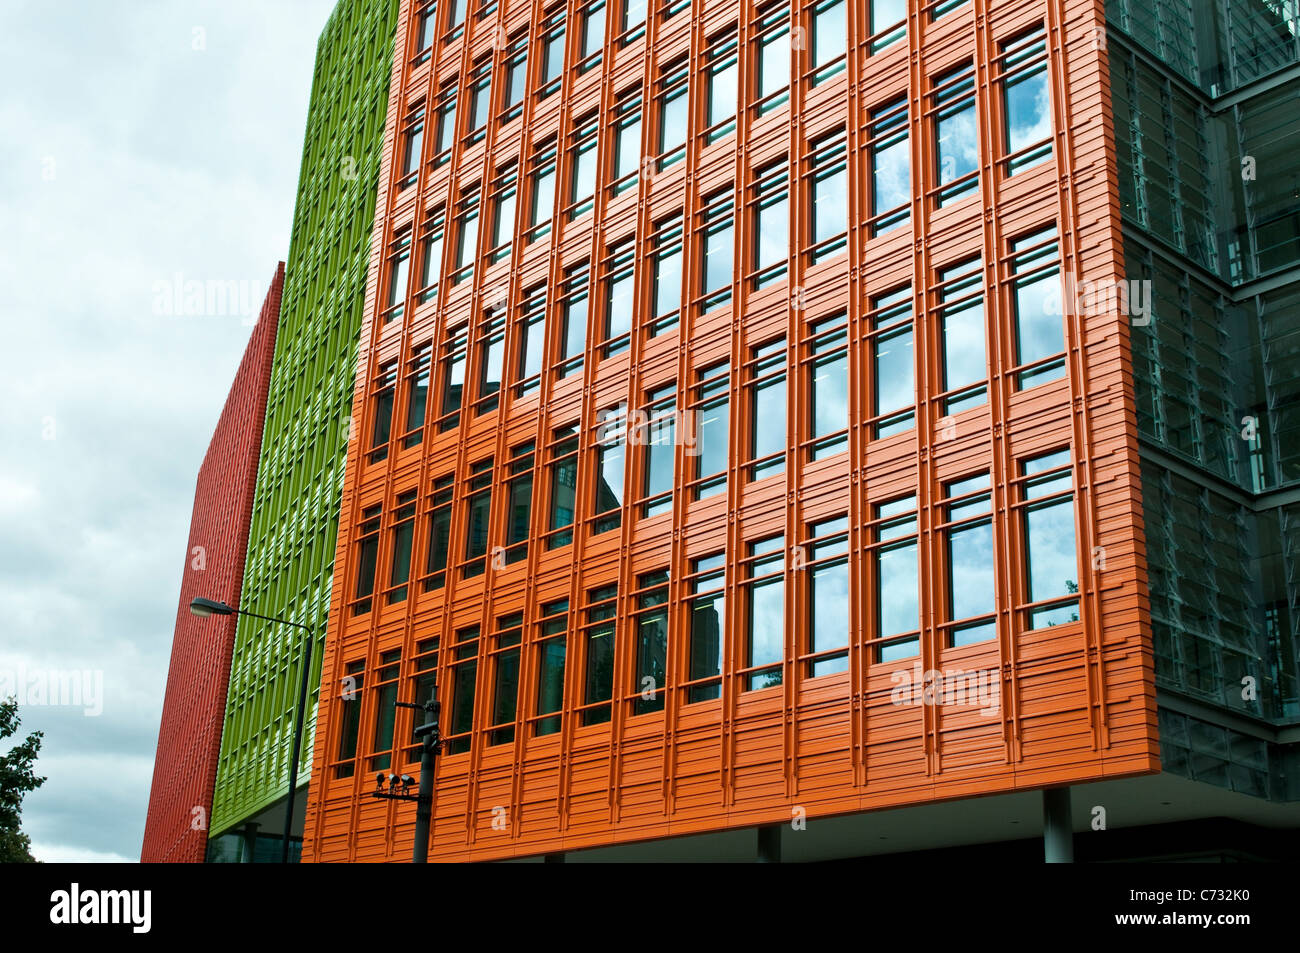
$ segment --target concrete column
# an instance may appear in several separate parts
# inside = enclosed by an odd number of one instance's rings
[[[241,860],[242,863],[254,863],[254,858],[259,824],[249,822],[243,828],[243,856]]]
[[[763,863],[781,863],[781,825],[770,825],[756,828],[757,844],[757,853],[756,862]]]
[[[1046,863],[1073,863],[1073,837],[1071,817],[1071,796],[1069,787],[1049,788],[1043,790],[1044,824],[1044,859]]]

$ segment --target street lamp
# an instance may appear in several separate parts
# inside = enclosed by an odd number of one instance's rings
[[[429,720],[414,730],[414,735],[422,741],[421,773],[417,795],[409,793],[416,782],[408,775],[393,774],[390,778],[381,772],[376,776],[376,788],[371,795],[376,798],[417,802],[413,863],[427,863],[427,858],[432,812],[434,761],[442,744],[439,731],[440,702],[435,698],[425,703],[395,702],[397,706],[425,711]],[[385,780],[389,789],[384,790]]]
[[[199,597],[191,599],[190,610],[195,617],[205,618],[215,615],[226,616],[239,614],[296,627],[304,630],[304,639],[301,682],[296,718],[282,846],[282,863],[289,863],[289,849],[300,757],[300,749],[303,730],[312,646],[312,632],[308,626],[288,620],[262,615],[233,607],[223,602]]]

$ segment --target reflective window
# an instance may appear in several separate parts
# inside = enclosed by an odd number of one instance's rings
[[[588,590],[583,637],[585,673],[581,722],[584,726],[609,722],[611,715],[610,700],[612,696],[616,622],[617,584]]]
[[[711,40],[705,53],[706,99],[707,107],[706,126],[709,130],[707,140],[711,143],[734,131],[739,89],[738,46],[734,29]]]
[[[579,443],[576,426],[556,429],[549,452],[550,481],[549,525],[548,550],[572,543],[575,512],[577,468]]]
[[[343,688],[339,696],[340,712],[340,722],[339,743],[336,760],[345,763],[337,765],[334,772],[335,778],[353,777],[355,773],[355,760],[359,735],[365,665],[365,661],[355,661],[347,664],[343,681]]]
[[[567,616],[569,604],[566,599],[541,605],[540,614],[542,618],[538,625],[537,659],[538,657],[536,716],[534,733],[539,736],[559,733],[561,726],[561,714],[564,704],[564,683],[567,647]]]
[[[439,407],[439,433],[446,432],[458,426],[460,421],[460,410],[464,397],[468,333],[467,325],[450,332],[443,344],[443,354],[441,362],[441,395]]]
[[[521,397],[537,390],[540,385],[540,375],[544,365],[544,348],[547,286],[543,284],[531,289],[525,293],[521,314],[516,325],[518,340],[516,345],[517,363],[515,379],[515,395]]]
[[[876,420],[873,433],[877,439],[912,429],[915,424],[915,406],[916,400],[914,343],[913,299],[910,285],[873,298],[870,319],[872,332],[871,341],[872,369],[871,414]]]
[[[417,52],[421,54],[417,58],[417,62],[422,62],[430,57],[429,51],[433,44],[437,29],[436,12],[437,14],[436,4],[432,1],[424,5],[417,15],[418,19]]]
[[[979,257],[938,270],[940,308],[938,314],[942,353],[942,387],[948,396],[944,399],[943,412],[948,415],[985,404],[987,399],[986,331],[984,313],[982,264]]]
[[[422,152],[425,111],[422,103],[412,109],[406,120],[402,141],[401,177],[398,183],[399,190],[415,183],[418,175]]]
[[[702,499],[725,491],[729,458],[730,365],[724,362],[697,371],[689,417],[684,425],[683,441],[687,450],[686,458],[689,467],[693,463],[693,498]]]
[[[790,249],[789,226],[789,172],[786,159],[782,158],[757,171],[750,193],[750,201],[754,216],[753,249],[754,287],[760,288],[783,278],[787,271]]]
[[[584,360],[588,328],[589,264],[585,262],[567,269],[562,291],[561,314],[562,328],[558,338],[560,349],[557,358],[560,362],[556,375],[561,378],[581,370]]]
[[[667,569],[640,575],[637,580],[636,606],[638,611],[635,618],[636,658],[635,662],[633,714],[641,714],[663,710],[666,681],[666,658],[668,627],[668,574]]]
[[[596,480],[592,512],[596,518],[593,524],[593,535],[614,530],[620,527],[623,498],[627,439],[626,429],[627,423],[624,407],[609,408],[600,414],[600,424],[597,428],[596,465]]]
[[[622,14],[619,33],[624,34],[624,42],[630,42],[644,34],[644,27],[647,10],[647,0],[622,0],[621,8]]]
[[[786,377],[786,348],[784,339],[780,338],[756,347],[747,368],[747,384],[751,430],[749,444],[749,479],[756,479],[783,471],[787,444]]]
[[[674,486],[674,468],[676,437],[676,385],[670,384],[648,393],[644,419],[644,432],[635,435],[635,441],[644,447],[644,480],[642,495],[641,515],[645,517],[671,512]]]
[[[650,338],[678,323],[683,294],[682,275],[682,246],[683,230],[679,219],[674,217],[661,221],[656,225],[653,241],[654,281],[652,309],[655,318],[648,329]]]
[[[474,464],[471,469],[466,502],[466,532],[464,554],[465,562],[462,568],[462,577],[468,578],[480,575],[485,571],[485,559],[488,549],[492,496],[493,460],[488,458]]]
[[[528,241],[535,241],[549,234],[551,220],[554,214],[555,197],[556,155],[554,140],[550,140],[535,151],[531,161],[531,186]]]
[[[874,508],[876,523],[873,532],[872,564],[874,573],[875,638],[879,640],[874,655],[876,662],[889,662],[920,655],[919,586],[916,497],[912,495],[878,504]]]
[[[487,122],[491,115],[491,102],[492,58],[490,54],[471,69],[469,91],[470,107],[469,134],[466,142],[471,144],[483,140]]]
[[[1059,247],[1055,225],[1011,241],[1012,298],[1015,315],[1015,365],[1029,369],[1019,371],[1016,378],[1018,388],[1023,389],[1065,377],[1065,346],[1059,261]]]
[[[383,320],[385,324],[403,315],[408,290],[409,272],[409,262],[411,247],[411,236],[409,232],[396,237],[390,249],[387,265],[389,277],[386,309],[383,315]]]
[[[1069,450],[1065,449],[1025,460],[1021,462],[1022,488],[1026,594],[1031,607],[1027,614],[1027,628],[1032,629],[1078,621],[1078,571],[1071,458]]]
[[[422,705],[436,698],[439,638],[421,639],[416,645],[416,655],[412,662],[413,674],[410,679],[410,701],[415,704]],[[421,759],[421,738],[415,735],[415,730],[426,722],[427,716],[425,712],[414,712],[411,723],[412,730],[405,753],[405,761],[418,763]]]
[[[703,216],[700,291],[703,296],[702,308],[705,312],[730,301],[732,283],[734,279],[734,209],[732,192],[729,187],[705,199]]]
[[[719,698],[723,660],[724,634],[726,627],[725,598],[725,560],[722,552],[706,557],[692,560],[689,590],[692,596],[690,600],[690,644],[689,648],[687,698],[688,703]]]
[[[977,134],[974,66],[967,64],[934,79],[931,96],[935,129],[937,182],[942,186],[938,194],[938,202],[941,207],[975,192],[978,187],[979,152]]]
[[[792,54],[790,32],[789,0],[778,0],[760,11],[751,32],[757,61],[757,81],[756,98],[759,114],[765,113],[787,102],[791,76]]]
[[[389,604],[405,601],[408,594],[408,582],[410,578],[411,558],[415,516],[417,491],[413,490],[398,495],[393,516],[392,543],[390,554],[389,592],[387,600]]]
[[[429,521],[429,533],[424,586],[425,592],[444,587],[450,551],[450,533],[455,477],[450,475],[436,479],[433,488]]]
[[[1051,155],[1052,120],[1045,35],[1040,31],[1000,44],[1006,152],[1011,158],[1007,165],[1008,173],[1013,174],[1020,169],[1039,163]]]
[[[885,233],[908,222],[910,218],[912,191],[910,176],[910,152],[907,103],[905,98],[883,105],[873,113],[870,150],[872,175],[871,199],[872,225],[872,236]]]
[[[420,302],[436,299],[442,264],[444,232],[444,213],[441,206],[429,213],[425,222],[422,249],[421,281],[423,286],[418,297]]]
[[[372,755],[368,760],[368,770],[373,771],[383,771],[391,769],[397,697],[399,686],[401,651],[397,649],[382,653],[379,666],[374,674],[375,721],[371,744]]]
[[[570,187],[568,199],[570,221],[592,208],[597,178],[597,153],[599,118],[598,111],[576,121],[574,130],[570,135]]]
[[[636,303],[634,273],[636,250],[634,238],[629,238],[610,248],[605,259],[605,306],[602,357],[610,357],[628,349]]]
[[[564,4],[559,4],[543,23],[540,44],[542,53],[541,88],[539,92],[540,97],[548,96],[560,88],[564,68],[566,28],[565,20],[566,12]]]
[[[498,406],[505,361],[505,332],[506,322],[504,317],[491,318],[492,311],[481,325],[478,346],[475,416],[494,411]]]
[[[432,352],[432,344],[425,344],[413,350],[411,359],[408,364],[406,388],[406,414],[402,445],[404,450],[422,443],[424,422],[426,417],[429,389]]]
[[[379,547],[379,536],[381,527],[382,505],[374,505],[363,510],[362,520],[358,531],[357,544],[357,574],[354,592],[353,614],[362,614],[371,611],[374,589]]]
[[[499,171],[493,185],[493,205],[490,262],[495,263],[509,256],[514,236],[516,210],[517,180],[516,167],[512,164]]]
[[[474,272],[478,249],[478,231],[480,207],[480,198],[477,186],[473,186],[469,192],[457,203],[456,222],[456,266],[458,270],[451,275],[451,284],[455,285],[472,277]]]
[[[380,366],[374,383],[373,414],[371,433],[370,450],[367,456],[368,462],[374,463],[386,459],[388,454],[397,378],[397,363],[393,361]]]
[[[948,502],[942,507],[947,570],[948,621],[958,623],[947,627],[949,646],[960,646],[996,637],[994,571],[996,560],[993,548],[992,510],[989,475],[984,473],[945,484],[944,497]]]
[[[812,65],[818,71],[813,78],[814,85],[844,70],[847,47],[847,5],[845,0],[827,0],[813,8],[811,37],[812,49]]]
[[[506,546],[503,556],[506,565],[526,559],[532,528],[531,524],[534,454],[534,444],[528,443],[512,448],[509,469],[509,479],[507,483]]]
[[[515,722],[518,700],[520,651],[523,619],[521,613],[514,613],[497,619],[497,630],[493,636],[489,661],[492,671],[491,729],[488,733],[487,743],[491,746],[513,742],[515,735]]]
[[[641,141],[642,127],[642,100],[639,88],[622,97],[615,107],[615,119],[613,125],[615,138],[613,175],[615,180],[613,192],[617,194],[636,186],[641,167],[642,151]]]
[[[907,0],[869,0],[869,30],[873,38],[871,45],[871,52],[876,53],[905,38],[906,32]]]
[[[505,112],[503,116],[504,120],[512,119],[520,113],[523,98],[527,90],[527,62],[528,38],[526,29],[521,31],[512,39],[506,52],[506,60],[504,65],[505,77],[505,87],[503,96]]]
[[[842,130],[818,140],[810,146],[812,164],[810,207],[811,214],[810,233],[814,246],[810,257],[814,263],[844,251],[847,246],[848,211],[846,141]]]
[[[584,72],[599,65],[601,61],[601,53],[604,47],[606,10],[605,0],[594,0],[586,5],[583,11],[583,24],[579,72]]]
[[[816,323],[811,328],[805,346],[807,357],[810,436],[815,439],[810,449],[812,459],[817,460],[845,451],[848,445],[849,399],[847,315],[842,313]]]
[[[808,525],[804,556],[808,583],[808,642],[806,650],[813,657],[808,661],[807,674],[812,677],[848,671],[848,644],[850,628],[849,605],[848,522],[846,515]]]
[[[657,142],[659,155],[658,168],[662,170],[684,158],[688,131],[689,105],[688,97],[689,75],[688,61],[683,58],[663,68],[656,86],[657,107],[659,114],[659,133]]]
[[[784,658],[784,569],[785,563],[784,536],[779,535],[747,544],[747,558],[744,564],[745,580],[743,584],[745,614],[744,661],[744,682],[746,691],[779,686],[784,678],[781,664]]]
[[[437,122],[436,165],[442,165],[449,160],[456,132],[456,114],[457,92],[456,85],[452,83],[443,87],[439,94],[437,105]]]
[[[471,748],[476,687],[479,627],[474,626],[459,630],[455,633],[452,653],[453,661],[449,671],[451,687],[450,713],[444,733],[449,754],[467,753]]]

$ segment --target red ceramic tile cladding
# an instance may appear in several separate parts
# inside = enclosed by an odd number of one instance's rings
[[[572,123],[598,106],[606,129],[615,95],[682,53],[697,76],[706,39],[737,19],[744,52],[753,6],[714,0],[665,21],[651,13],[648,39],[606,48],[602,70],[565,70],[563,92],[540,101],[530,93],[521,116],[490,124],[483,141],[459,140],[448,163],[423,162],[415,187],[396,188],[395,152],[407,109],[459,74],[463,116],[469,65],[491,54],[496,23],[469,17],[467,39],[435,42],[432,62],[413,56],[413,1],[400,14],[347,464],[303,855],[311,861],[408,860],[413,837],[414,806],[368,797],[374,779],[366,763],[376,693],[362,691],[360,756],[351,778],[336,771],[345,666],[363,660],[370,678],[386,651],[402,650],[401,699],[411,699],[411,660],[420,639],[441,638],[438,685],[447,714],[451,634],[466,626],[481,626],[476,729],[488,718],[490,663],[481,649],[501,616],[521,611],[524,635],[515,741],[442,756],[437,766],[432,858],[446,860],[494,859],[787,821],[796,804],[815,817],[1154,772],[1159,764],[1128,324],[1117,313],[1072,315],[1065,320],[1066,378],[1022,392],[1013,388],[1007,239],[1053,222],[1058,224],[1062,272],[1113,284],[1122,266],[1102,3],[1097,0],[977,0],[931,24],[911,3],[906,42],[873,56],[859,39],[839,76],[812,88],[806,71],[792,89],[792,106],[760,117],[742,108],[737,133],[709,146],[696,134],[685,161],[618,196],[598,187],[595,211],[563,223],[552,240],[523,245],[517,224],[514,256],[494,265],[481,258],[473,279],[385,324],[378,294],[392,240],[410,228],[413,265],[426,211],[446,204],[551,133],[561,141],[558,183],[565,183]],[[513,365],[521,292],[542,281],[556,289],[568,264],[602,261],[611,241],[636,235],[639,302],[649,300],[644,266],[651,224],[685,207],[688,239],[699,226],[699,199],[785,153],[800,184],[806,180],[806,140],[846,122],[852,168],[847,253],[811,267],[792,254],[808,320],[848,310],[851,411],[847,453],[807,463],[806,393],[792,386],[785,475],[751,483],[741,479],[740,433],[751,423],[736,370],[753,345],[784,333],[792,376],[806,355],[784,287],[751,291],[743,275],[733,284],[732,303],[704,314],[693,299],[678,335],[632,335],[630,353],[601,360],[585,379],[544,376],[540,397],[502,397],[502,409],[472,417],[467,393],[459,426],[441,434],[431,413],[420,446],[403,450],[397,429],[387,460],[367,462],[372,383],[381,365],[398,360],[403,376],[414,347],[430,341],[439,355],[449,327],[478,322],[501,287],[509,289],[508,367]],[[738,603],[736,558],[744,542],[784,531],[787,542],[804,539],[803,525],[848,510],[851,571],[862,581],[871,505],[912,492],[919,496],[923,668],[993,670],[1000,677],[1002,706],[992,719],[960,706],[891,705],[892,672],[908,663],[872,663],[862,642],[874,608],[861,584],[851,594],[849,672],[809,679],[798,669],[806,589],[787,584],[783,687],[742,693],[733,632],[719,701],[683,703],[687,561],[727,548],[727,606]],[[433,479],[454,473],[458,490],[450,536],[455,553],[466,531],[463,494],[472,462],[497,460],[489,545],[502,541],[503,462],[511,448],[532,440],[543,458],[552,428],[580,420],[584,434],[578,500],[591,498],[594,413],[622,401],[643,407],[645,391],[721,359],[731,361],[731,462],[726,493],[696,504],[678,492],[671,515],[640,519],[625,507],[620,531],[594,535],[581,501],[576,544],[548,551],[537,543],[547,480],[540,469],[533,498],[533,540],[527,560],[426,593],[420,584]],[[911,205],[912,227],[869,238],[862,176],[869,110],[907,92],[912,172],[934,169],[927,82],[975,57],[981,156],[978,195],[938,210],[929,171]],[[1016,460],[1067,445],[1073,448],[1080,621],[1027,632],[1020,621],[1027,600],[1012,479]],[[998,639],[961,648],[943,643],[939,490],[944,482],[984,469],[992,473]],[[940,432],[934,270],[979,252],[983,259],[990,375],[987,406],[957,414],[955,438]],[[911,281],[916,315],[917,428],[908,433],[869,441],[864,339],[869,296]],[[1008,178],[993,145],[1004,141],[992,83],[998,42],[1044,27],[1056,124],[1051,159]],[[637,574],[671,569],[666,711],[635,716],[629,608]],[[580,614],[588,589],[617,581],[620,595],[613,717],[609,725],[577,725]],[[535,699],[539,605],[567,598],[571,605],[564,729],[540,738],[527,730]],[[420,492],[410,599],[388,605],[384,596],[393,501],[412,488]],[[379,503],[385,512],[374,611],[352,613],[362,510]],[[554,6],[503,0],[505,35],[532,27],[529,90],[537,89],[537,26]],[[791,189],[793,244],[808,246],[805,192]],[[848,35],[862,38],[866,3],[850,1]],[[752,225],[738,216],[736,248],[749,248]],[[398,711],[396,737],[410,738],[412,713]],[[582,6],[568,3],[570,37]],[[699,264],[688,240],[684,272]]]
[[[235,605],[239,603],[268,388],[285,270],[281,261],[271,283],[196,480],[196,488],[141,858],[142,862],[203,862],[208,838],[206,821],[210,817],[235,631],[235,617],[195,618],[188,609],[191,598],[201,596]],[[202,562],[195,552],[202,547]],[[196,829],[196,816],[203,824]]]

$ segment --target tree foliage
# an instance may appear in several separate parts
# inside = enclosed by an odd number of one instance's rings
[[[33,766],[40,749],[43,732],[38,731],[30,734],[0,757],[0,863],[35,862],[30,850],[30,840],[21,830],[21,806],[26,794],[41,786],[47,778],[35,776]],[[0,743],[14,735],[20,726],[17,699],[0,700]]]

